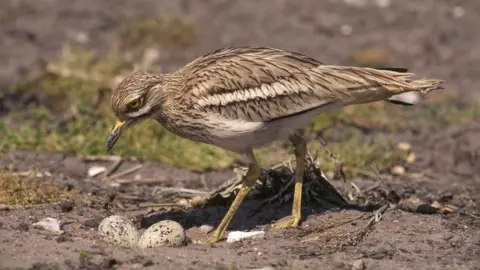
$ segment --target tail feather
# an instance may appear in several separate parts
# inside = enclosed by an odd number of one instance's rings
[[[417,80],[416,83],[423,86],[419,92],[425,95],[426,94],[430,91],[435,90],[442,89],[444,88],[439,85],[444,81],[436,80]],[[401,95],[399,95],[401,96],[384,99],[386,101],[392,104],[404,106],[412,106],[418,102],[419,96],[415,96],[413,97],[417,97],[412,100],[411,99],[413,98],[405,98]],[[402,73],[407,73],[409,69],[401,68],[376,68],[380,70],[385,70],[397,72]]]
[[[409,72],[403,68],[377,68],[342,66],[338,66],[322,65],[312,70],[308,78],[316,83],[316,88],[323,95],[329,95],[343,102],[343,104],[359,104],[385,100],[397,104],[407,105],[408,102],[398,102],[398,99],[390,100],[393,96],[409,92],[417,92],[423,96],[433,90],[444,89],[441,85],[444,81],[433,79],[417,79],[413,78],[414,74]]]
[[[422,79],[420,80],[411,81],[413,82],[411,83],[419,89],[417,90],[423,94],[426,94],[430,92],[431,91],[445,89],[440,85],[444,82],[443,80],[429,79]]]

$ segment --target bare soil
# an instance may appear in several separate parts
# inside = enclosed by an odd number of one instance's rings
[[[230,226],[230,230],[266,229],[265,238],[232,243],[223,242],[212,245],[189,244],[179,248],[168,247],[140,250],[110,247],[98,242],[96,227],[101,219],[112,214],[122,214],[135,218],[139,228],[145,228],[156,220],[166,218],[177,220],[187,229],[187,235],[193,240],[204,238],[207,234],[197,227],[204,224],[216,226],[228,208],[228,203],[190,210],[186,212],[161,210],[154,215],[139,207],[136,212],[122,206],[122,201],[137,206],[157,187],[124,185],[116,186],[87,176],[87,169],[93,165],[111,165],[104,161],[89,161],[64,153],[10,152],[0,158],[0,168],[23,172],[32,169],[43,173],[42,179],[50,179],[79,193],[83,200],[73,200],[71,204],[47,205],[21,209],[4,207],[0,211],[0,269],[252,269],[270,266],[274,269],[351,269],[355,261],[362,260],[367,269],[480,269],[480,126],[477,122],[455,125],[434,135],[430,130],[405,131],[394,135],[412,144],[418,159],[410,170],[418,173],[392,177],[384,183],[377,179],[357,177],[349,180],[372,197],[395,197],[388,200],[393,206],[385,211],[381,219],[364,231],[373,212],[337,207],[305,211],[306,218],[299,228],[280,230],[269,229],[269,225],[290,212],[291,200],[257,210],[258,199],[251,197],[246,201]],[[335,64],[347,63],[349,52],[378,44],[391,50],[395,63],[425,76],[433,76],[447,81],[447,91],[457,92],[463,100],[480,100],[478,91],[480,66],[480,34],[476,29],[480,23],[480,1],[423,0],[393,1],[389,7],[379,7],[376,1],[320,1],[316,0],[278,1],[135,1],[117,0],[93,1],[27,0],[21,1],[0,1],[0,88],[0,92],[21,81],[28,72],[55,56],[64,41],[85,42],[79,33],[88,35],[87,45],[102,50],[111,40],[118,39],[117,26],[123,12],[153,17],[158,11],[191,19],[196,27],[197,39],[194,45],[178,49],[161,56],[162,66],[169,70],[180,66],[194,57],[220,47],[246,45],[278,47],[308,54],[324,62]],[[146,178],[166,179],[160,187],[177,187],[209,191],[234,175],[231,170],[217,172],[199,173],[176,169],[151,161],[124,161],[118,171],[142,164],[142,168],[133,174]],[[429,214],[419,210],[410,211],[398,205],[416,198],[430,205],[435,201],[456,206],[455,212]],[[53,217],[62,221],[65,234],[57,236],[32,228],[31,224],[45,217]],[[340,190],[344,190],[341,181],[331,181]],[[345,36],[345,25],[350,25],[351,33]]]

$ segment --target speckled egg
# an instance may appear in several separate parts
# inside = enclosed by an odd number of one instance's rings
[[[165,220],[156,223],[149,227],[140,237],[137,245],[141,248],[148,248],[160,246],[180,246],[185,245],[186,241],[186,237],[185,232],[182,226],[178,223],[174,221],[169,220]]]
[[[139,234],[134,225],[130,220],[125,217],[113,215],[102,220],[98,228],[98,233],[100,237],[104,242],[118,246],[125,247],[133,247],[137,245],[138,239]]]

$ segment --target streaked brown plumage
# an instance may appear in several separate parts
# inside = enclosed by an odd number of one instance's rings
[[[245,178],[244,187],[239,193],[231,208],[209,241],[214,243],[220,239],[235,211],[258,177],[259,171],[252,149],[272,141],[289,138],[294,145],[297,162],[296,184],[292,217],[278,227],[297,226],[300,219],[301,193],[306,147],[305,141],[297,132],[315,116],[331,109],[351,105],[386,100],[395,95],[412,91],[424,93],[440,88],[441,80],[413,80],[411,73],[397,72],[402,69],[380,69],[326,65],[304,55],[272,48],[256,48],[242,47],[222,49],[195,59],[182,68],[170,74],[153,74],[137,72],[126,78],[117,88],[111,97],[111,107],[118,119],[112,131],[107,144],[108,150],[112,147],[124,128],[147,118],[155,119],[171,132],[185,138],[218,146],[247,156],[250,163],[249,172]]]

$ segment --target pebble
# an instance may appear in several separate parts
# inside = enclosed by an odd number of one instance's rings
[[[460,18],[464,16],[466,12],[464,8],[460,6],[457,6],[453,8],[452,12],[454,17],[456,18]]]
[[[229,243],[235,242],[247,238],[260,238],[264,236],[265,232],[263,231],[254,231],[248,232],[236,231],[232,231],[234,232],[230,232],[227,238],[226,242]]]
[[[193,197],[191,201],[192,208],[193,207],[199,207],[205,204],[206,202],[206,198],[202,196],[196,195],[198,196]]]
[[[376,0],[375,3],[380,7],[385,8],[390,6],[391,4],[391,0]]]
[[[207,234],[213,231],[214,229],[214,227],[209,225],[201,225],[199,228],[199,230],[203,233]]]
[[[140,237],[137,245],[141,248],[150,248],[160,246],[182,246],[186,244],[186,235],[184,230],[182,226],[178,223],[174,221],[168,220],[164,220],[154,224],[147,229]]]
[[[340,29],[340,31],[343,35],[347,36],[351,34],[352,34],[353,30],[353,28],[349,25],[342,25]]]
[[[56,234],[62,234],[63,232],[60,228],[60,221],[56,219],[47,217],[43,219],[38,222],[33,224],[33,227],[36,228],[43,229],[52,232]]]
[[[401,142],[399,143],[398,143],[397,147],[401,150],[406,151],[410,151],[412,147],[410,143],[406,142]]]
[[[88,169],[87,173],[89,177],[94,177],[106,171],[107,169],[106,167],[102,166],[93,166]]]
[[[251,269],[252,270],[275,270],[277,269],[271,266],[264,266],[266,267]]]
[[[365,269],[365,264],[363,260],[361,259],[357,260],[355,260],[352,264],[352,270],[361,270]]]
[[[396,165],[391,168],[391,173],[394,175],[401,175],[405,174],[405,168],[403,166],[399,165]]]
[[[415,153],[411,152],[412,153],[409,153],[407,157],[405,159],[406,162],[410,164],[414,163],[416,159],[416,157]]]

